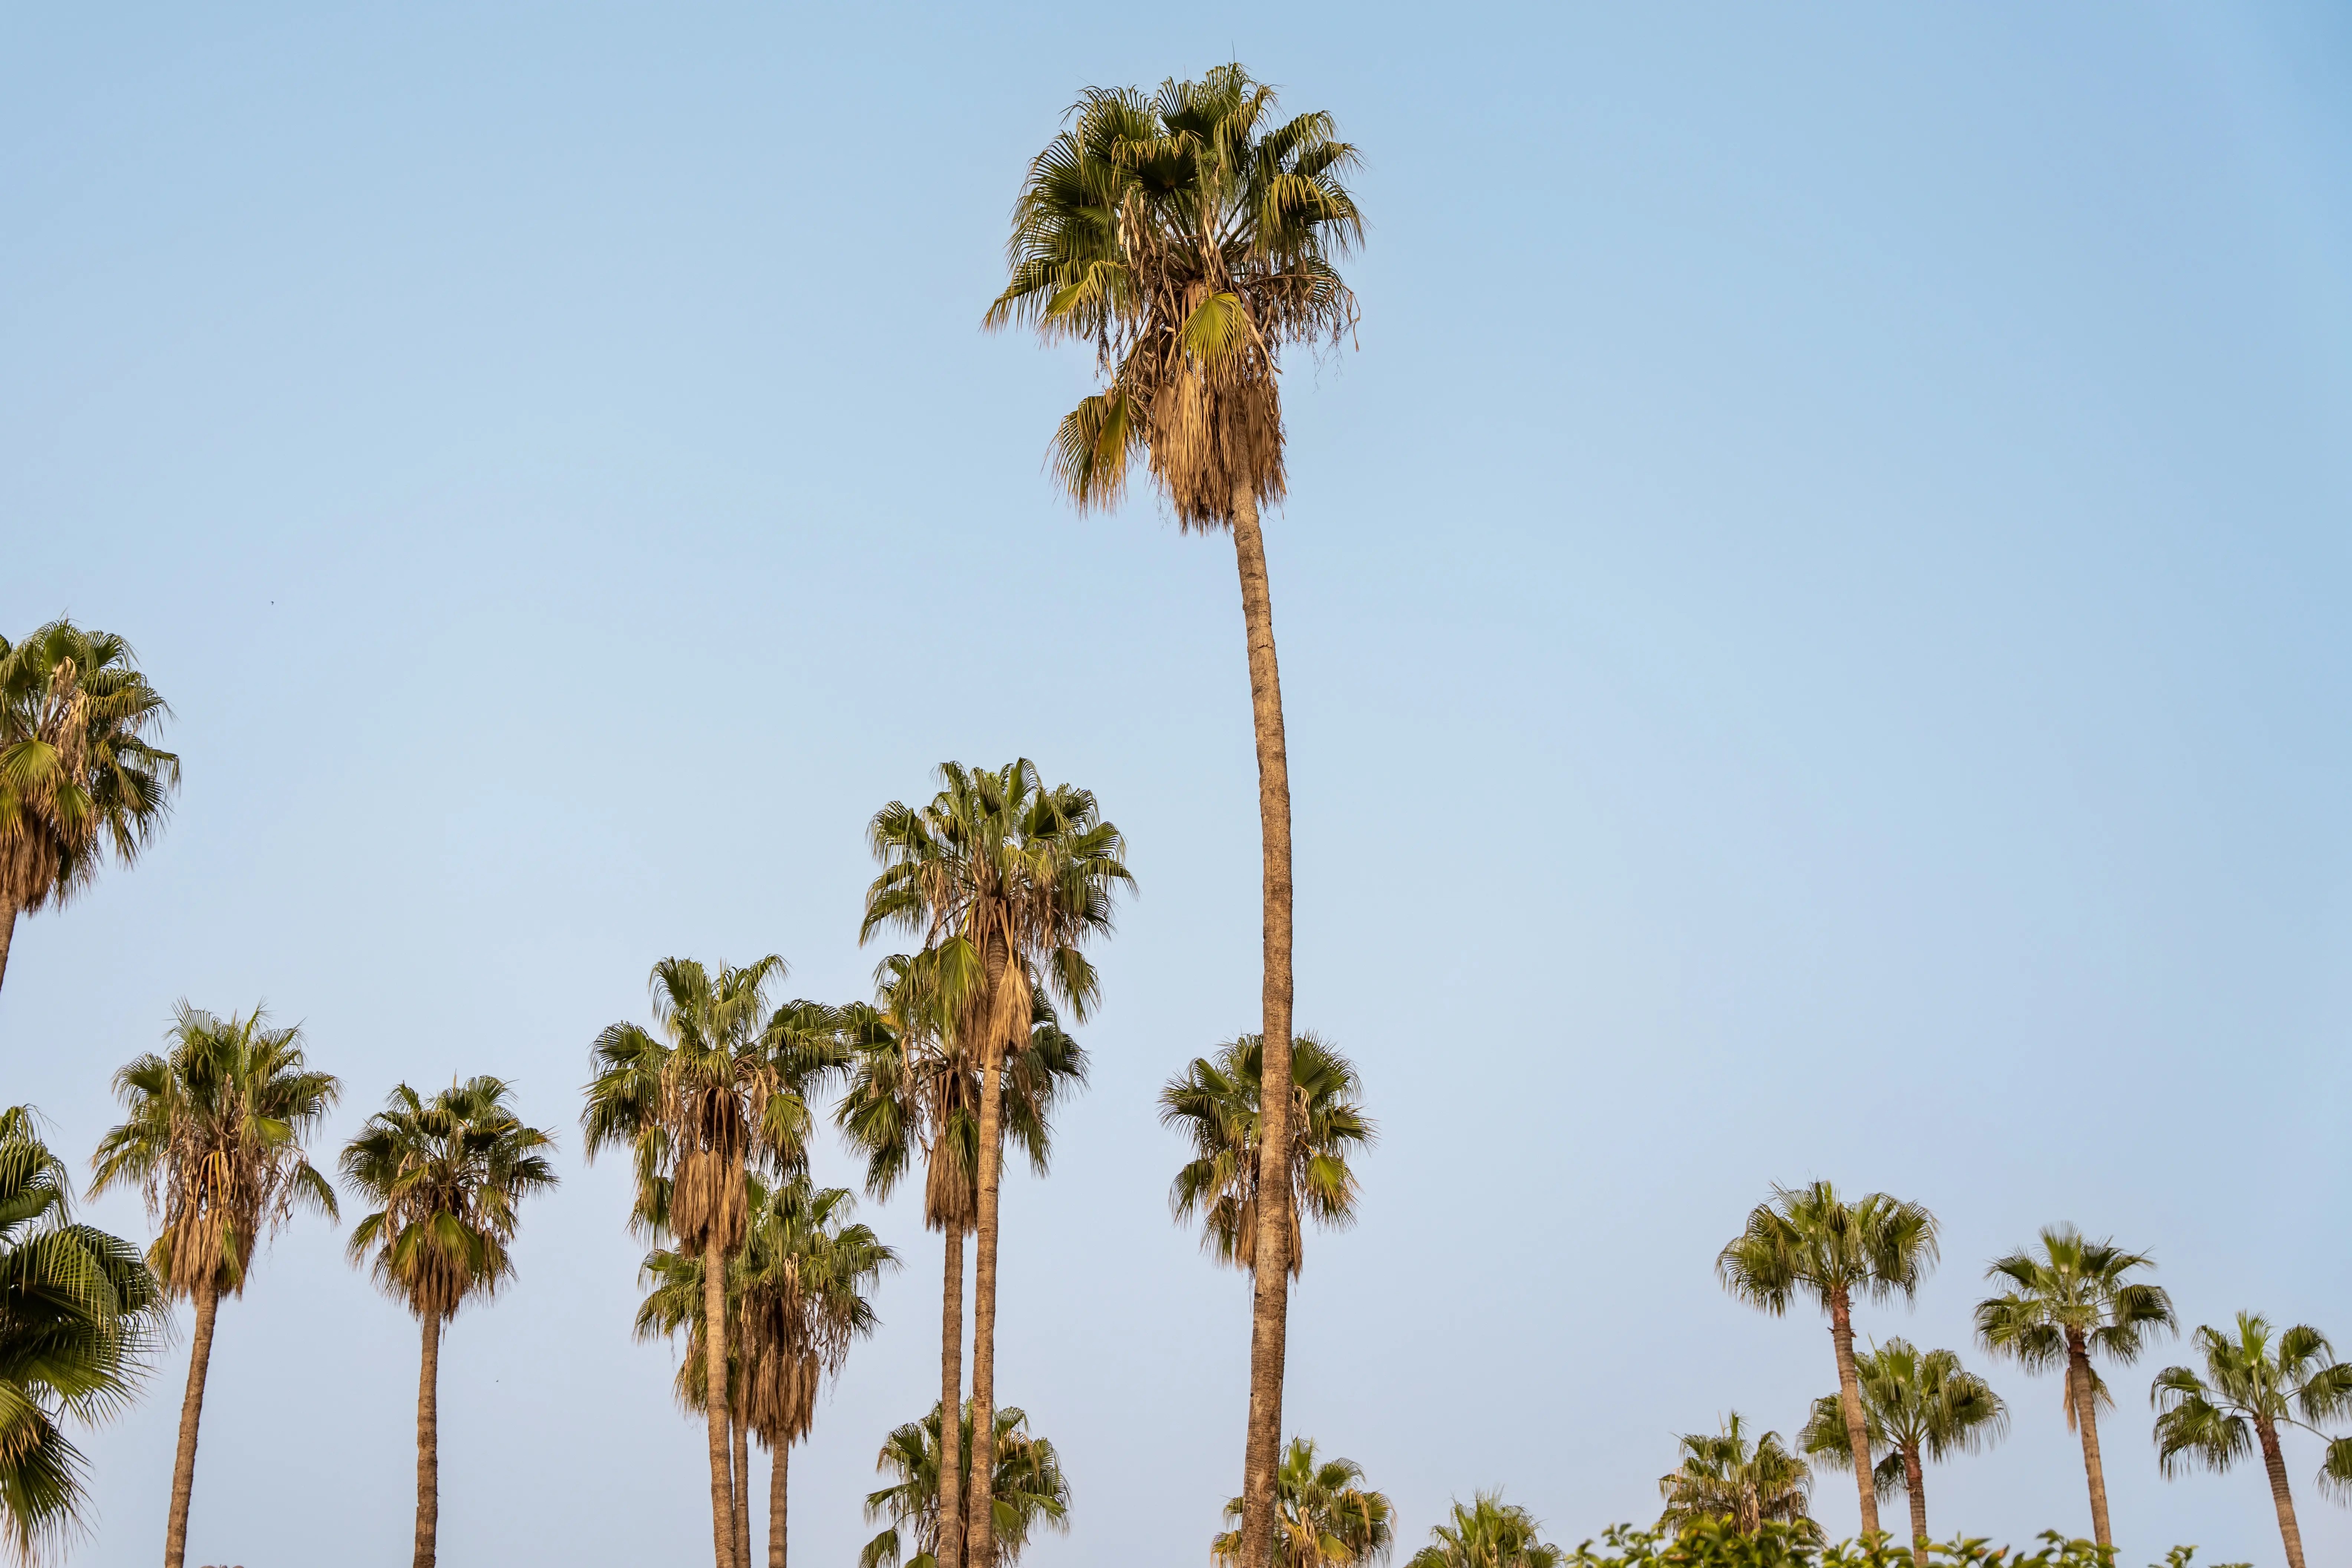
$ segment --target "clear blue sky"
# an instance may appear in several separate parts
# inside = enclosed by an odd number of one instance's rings
[[[1913,1312],[1871,1311],[1863,1330],[1962,1348],[1983,1261],[2062,1218],[2154,1251],[2189,1322],[2252,1307],[2352,1337],[2346,1232],[2352,773],[2352,23],[2315,5],[1188,7],[1172,13],[587,6],[16,8],[0,26],[0,626],[66,613],[129,636],[176,710],[185,795],[149,861],[19,931],[0,1012],[5,1099],[36,1101],[78,1157],[110,1119],[108,1073],[159,1039],[174,999],[296,1019],[349,1089],[335,1142],[398,1080],[495,1070],[566,1138],[564,1189],[528,1215],[512,1295],[458,1321],[445,1362],[443,1562],[690,1563],[708,1549],[700,1437],[669,1401],[670,1352],[630,1342],[635,1262],[620,1168],[577,1163],[576,1100],[593,1032],[644,1009],[654,959],[786,954],[795,994],[858,996],[878,953],[855,944],[866,817],[947,759],[1011,759],[1093,787],[1129,837],[1142,891],[1106,950],[1093,1089],[1063,1120],[1053,1177],[1009,1189],[1001,1387],[1067,1456],[1075,1527],[1029,1561],[1196,1568],[1239,1469],[1245,1292],[1168,1221],[1159,1082],[1255,1017],[1257,848],[1243,650],[1229,548],[1179,535],[1145,498],[1113,518],[1074,517],[1042,472],[1052,422],[1089,384],[1085,356],[979,332],[1020,170],[1078,90],[1243,60],[1362,145],[1361,350],[1290,370],[1294,499],[1269,526],[1297,791],[1300,1018],[1356,1054],[1382,1130],[1354,1232],[1312,1238],[1292,1333],[1291,1426],[1363,1463],[1417,1544],[1451,1496],[1500,1484],[1568,1543],[1652,1511],[1674,1438],[1732,1409],[1787,1431],[1832,1378],[1826,1334],[1728,1301],[1710,1260],[1774,1180],[1892,1188],[1942,1215],[1946,1258]],[[192,1563],[397,1564],[408,1552],[415,1332],[305,1218],[223,1319],[198,1478]],[[908,1259],[794,1468],[796,1562],[845,1565],[880,1435],[935,1397],[938,1254],[903,1203],[867,1213]],[[2193,1540],[2206,1559],[2280,1557],[2259,1476],[2158,1479],[2144,1406],[2148,1369],[2117,1374],[2106,1451],[2126,1565]],[[2015,1415],[2004,1446],[1933,1472],[1934,1524],[2010,1539],[2088,1522],[2056,1384],[1990,1367]],[[162,1530],[179,1359],[93,1450],[101,1519],[83,1563],[151,1563]],[[2315,1562],[2352,1552],[2352,1513],[2316,1496],[2302,1440],[2292,1454]],[[1830,1479],[1820,1515],[1851,1530],[1852,1494]]]

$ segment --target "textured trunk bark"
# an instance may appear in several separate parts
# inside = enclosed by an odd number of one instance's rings
[[[1917,1568],[1926,1568],[1929,1545],[1924,1489],[1924,1470],[1919,1447],[1910,1444],[1903,1448],[1904,1467],[1914,1542],[1914,1562]]]
[[[417,1495],[413,1561],[414,1568],[435,1568],[437,1547],[437,1373],[442,1324],[438,1315],[427,1312],[423,1324],[417,1418]]]
[[[707,1428],[713,1518],[715,1561],[719,1568],[740,1568],[734,1552],[733,1486],[728,1402],[724,1257],[715,1231],[706,1240],[704,1250],[704,1329]]]
[[[1241,1540],[1241,1568],[1271,1568],[1276,1476],[1281,1444],[1286,1331],[1292,1061],[1292,846],[1286,747],[1265,555],[1255,499],[1245,485],[1235,486],[1233,527],[1243,603],[1260,788],[1263,912],[1261,1149]]]
[[[972,1443],[966,1554],[966,1568],[994,1568],[995,1544],[992,1516],[993,1415],[993,1335],[995,1327],[1003,1048],[1002,1041],[992,1040],[985,1053],[978,1137],[979,1152],[974,1278],[972,1364]],[[943,1441],[948,1422],[957,1417],[942,1412]]]
[[[768,1553],[769,1568],[786,1568],[788,1539],[788,1478],[790,1440],[778,1442],[772,1451]]]
[[[742,1568],[749,1568],[751,1562],[749,1498],[751,1489],[748,1432],[739,1411],[731,1416],[732,1432],[733,1523],[736,1560]]]
[[[940,1568],[962,1568],[964,1552],[961,1426],[962,1394],[962,1310],[965,1238],[961,1229],[950,1229],[944,1248],[941,1364],[940,1523],[937,1560]]]
[[[2289,1568],[2305,1568],[2304,1551],[2287,1474],[2274,1425],[2268,1421],[2257,1420],[2256,1426]]]
[[[208,1285],[199,1289],[195,1297],[195,1321],[189,1371],[179,1429],[168,1518],[165,1553],[165,1568],[184,1568],[194,1463],[201,1415],[218,1305],[217,1292]]]
[[[2077,1333],[2069,1333],[2069,1384],[2081,1439],[2093,1520],[2095,1543],[2102,1548],[2112,1546],[2104,1471],[2097,1435],[2095,1386],[2084,1340]]]
[[[1880,1531],[1874,1476],[1854,1359],[1849,1296],[1843,1288],[1833,1293],[1831,1303],[1832,1331],[1839,1380],[1841,1407],[1858,1488],[1862,1535],[1867,1536]]]
[[[14,928],[18,915],[18,905],[13,897],[0,892],[0,984],[4,984]]]

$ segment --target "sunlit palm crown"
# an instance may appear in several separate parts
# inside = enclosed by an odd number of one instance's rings
[[[1386,1494],[1365,1488],[1362,1468],[1346,1458],[1320,1458],[1313,1440],[1301,1437],[1290,1441],[1276,1474],[1276,1532],[1283,1544],[1285,1568],[1332,1568],[1386,1561],[1393,1547],[1393,1508]],[[1239,1562],[1244,1499],[1229,1500],[1223,1517],[1235,1527],[1213,1538],[1213,1555],[1220,1564]]]
[[[305,1157],[304,1143],[340,1097],[339,1080],[307,1067],[299,1027],[269,1028],[263,1012],[222,1019],[183,1004],[177,1009],[167,1052],[140,1056],[115,1074],[115,1087],[130,1115],[102,1138],[94,1157],[94,1194],[121,1185],[137,1186],[159,1224],[148,1261],[170,1294],[186,1298],[205,1285],[228,1296],[242,1293],[257,1240],[285,1221],[299,1203],[332,1216],[338,1212],[333,1188]]]
[[[1733,1295],[1780,1314],[1801,1291],[1827,1308],[1838,1293],[1871,1301],[1914,1294],[1923,1274],[1938,1257],[1937,1221],[1925,1207],[1875,1192],[1848,1203],[1825,1181],[1797,1188],[1775,1187],[1773,1200],[1752,1210],[1743,1233],[1724,1247],[1717,1260],[1718,1276]]]
[[[1045,336],[1094,344],[1109,384],[1066,417],[1055,440],[1055,470],[1083,506],[1117,500],[1132,451],[1140,447],[1182,526],[1212,528],[1229,523],[1237,489],[1263,501],[1283,494],[1283,431],[1277,382],[1280,350],[1287,343],[1340,341],[1355,321],[1355,302],[1334,266],[1362,237],[1361,217],[1341,179],[1356,163],[1355,149],[1335,139],[1332,118],[1318,111],[1279,121],[1275,90],[1230,64],[1191,82],[1166,81],[1155,95],[1134,89],[1089,89],[1071,110],[1071,123],[1033,163],[1014,210],[1008,284],[986,313],[987,325],[1032,324]]]
[[[938,1559],[941,1454],[940,1409],[936,1405],[926,1417],[891,1430],[877,1458],[877,1470],[896,1479],[867,1495],[864,1507],[867,1521],[886,1524],[860,1552],[857,1568],[931,1568]],[[1071,1492],[1052,1442],[1029,1433],[1024,1411],[1006,1405],[995,1411],[992,1513],[1001,1562],[1014,1563],[1039,1527],[1066,1531]],[[961,1412],[959,1455],[967,1476],[974,1450],[970,1406]],[[905,1555],[908,1535],[916,1551],[910,1559]],[[967,1484],[961,1495],[972,1495]]]
[[[2130,1277],[2154,1266],[2148,1255],[2126,1251],[2110,1241],[2088,1241],[2072,1226],[2055,1226],[2040,1232],[2040,1253],[2021,1249],[1990,1264],[1986,1278],[2010,1289],[1980,1303],[1975,1311],[1978,1334],[1988,1348],[2036,1370],[2063,1363],[2074,1341],[2087,1352],[2125,1364],[2137,1358],[2154,1333],[2173,1331],[2176,1321],[2168,1294],[2161,1288]]]
[[[1790,1451],[1778,1432],[1766,1431],[1750,1443],[1743,1418],[1735,1410],[1716,1434],[1685,1434],[1678,1439],[1682,1457],[1675,1469],[1660,1478],[1659,1489],[1665,1505],[1658,1524],[1661,1530],[1679,1530],[1706,1520],[1717,1520],[1743,1533],[1754,1533],[1767,1521],[1811,1526],[1807,1510],[1811,1477],[1804,1461]]]
[[[2004,1404],[1983,1378],[1967,1371],[1954,1352],[1940,1348],[1923,1352],[1898,1336],[1855,1358],[1866,1433],[1873,1452],[1886,1454],[1873,1473],[1879,1494],[1891,1497],[1906,1484],[1902,1449],[1916,1449],[1923,1459],[1938,1460],[1955,1453],[1976,1451],[2006,1433],[2009,1417]],[[1799,1440],[1801,1450],[1819,1463],[1851,1470],[1853,1458],[1837,1394],[1817,1398]]]
[[[1448,1521],[1433,1528],[1431,1543],[1410,1558],[1407,1568],[1558,1568],[1564,1555],[1558,1546],[1540,1540],[1540,1524],[1525,1508],[1502,1502],[1499,1492],[1480,1492],[1471,1506],[1454,1502]]]
[[[805,1173],[797,1173],[756,1198],[743,1251],[731,1267],[730,1307],[738,1314],[734,1340],[742,1411],[751,1426],[772,1447],[805,1436],[813,1424],[816,1388],[822,1375],[838,1372],[854,1340],[870,1333],[877,1321],[869,1296],[881,1273],[898,1266],[898,1256],[867,1226],[847,1222],[856,1201],[845,1188],[816,1188]]]
[[[179,759],[152,743],[169,709],[137,668],[122,638],[59,621],[45,625],[14,645],[0,637],[0,889],[28,910],[66,899],[94,876],[104,848],[127,864],[151,841],[180,779]]]
[[[2318,1480],[2325,1490],[2352,1493],[2352,1437],[2331,1437],[2319,1426],[2352,1415],[2352,1363],[2338,1363],[2326,1336],[2306,1324],[2278,1331],[2260,1314],[2239,1312],[2232,1331],[2201,1325],[2191,1340],[2205,1363],[2202,1375],[2187,1366],[2168,1366],[2155,1379],[2150,1396],[2158,1413],[2155,1434],[2161,1467],[2168,1476],[2190,1464],[2221,1471],[2257,1450],[2260,1427],[2302,1426],[2327,1442]]]
[[[372,1256],[377,1279],[420,1315],[448,1320],[471,1295],[490,1295],[513,1270],[507,1247],[515,1234],[520,1198],[555,1186],[557,1178],[544,1152],[553,1147],[548,1133],[524,1124],[510,1107],[509,1085],[486,1075],[450,1086],[427,1100],[404,1083],[348,1145],[340,1159],[342,1174],[375,1207],[360,1221],[348,1245],[354,1262]]]

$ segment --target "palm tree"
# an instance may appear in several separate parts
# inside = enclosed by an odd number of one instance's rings
[[[490,1297],[514,1271],[509,1248],[519,1222],[519,1201],[558,1184],[545,1152],[554,1144],[549,1133],[525,1124],[509,1105],[510,1086],[495,1077],[479,1076],[439,1091],[429,1100],[403,1082],[344,1149],[340,1163],[344,1177],[375,1207],[355,1227],[348,1247],[353,1264],[371,1260],[377,1282],[419,1318],[422,1338],[417,1415],[417,1497],[413,1562],[415,1568],[434,1568],[437,1544],[437,1392],[441,1332],[468,1299]]]
[[[1258,766],[1263,855],[1263,1019],[1272,1105],[1262,1149],[1262,1181],[1270,1188],[1287,1173],[1292,991],[1292,853],[1286,747],[1260,506],[1286,493],[1279,361],[1285,346],[1342,342],[1357,321],[1356,302],[1334,265],[1361,240],[1362,217],[1342,181],[1358,158],[1323,111],[1277,121],[1276,92],[1234,63],[1158,90],[1089,89],[1073,108],[1070,125],[1033,161],[1014,209],[1008,283],[986,313],[985,325],[1031,324],[1045,339],[1091,345],[1108,382],[1063,420],[1055,439],[1055,471],[1081,509],[1115,505],[1138,451],[1184,531],[1231,531],[1239,573]],[[1276,1265],[1255,1272],[1244,1488],[1244,1568],[1267,1568],[1273,1531],[1288,1280],[1277,1212],[1267,1212],[1258,1254]]]
[[[1916,1562],[1925,1563],[1928,1547],[1923,1462],[1976,1450],[2006,1432],[2008,1415],[2004,1404],[1983,1379],[1965,1370],[1955,1352],[1938,1349],[1923,1352],[1899,1337],[1855,1358],[1865,1423],[1873,1451],[1888,1450],[1873,1473],[1877,1492],[1884,1498],[1901,1489],[1908,1494]],[[1803,1452],[1833,1468],[1851,1468],[1852,1457],[1838,1396],[1825,1395],[1815,1401],[1799,1443]]]
[[[170,710],[136,667],[129,645],[110,633],[85,631],[62,619],[42,626],[15,646],[0,637],[0,980],[4,980],[16,915],[63,904],[94,879],[107,848],[127,867],[153,838],[180,780],[179,758],[151,742]]]
[[[2166,1290],[2131,1277],[2154,1264],[2149,1255],[2123,1251],[2110,1240],[2089,1242],[2072,1225],[2058,1225],[2041,1231],[2039,1254],[2022,1248],[1992,1262],[1985,1276],[2011,1288],[1979,1303],[1975,1313],[1979,1339],[1991,1353],[2011,1357],[2029,1370],[2064,1367],[2063,1406],[2069,1428],[2079,1430],[2096,1545],[2113,1545],[2097,1428],[2096,1405],[2110,1401],[2091,1358],[2095,1354],[2123,1364],[2137,1359],[2155,1331],[2177,1332],[2172,1305]]]
[[[2154,1430],[2161,1468],[2168,1479],[2189,1463],[2223,1472],[2259,1444],[2290,1568],[2305,1568],[2303,1547],[2280,1439],[2281,1427],[2302,1427],[2327,1443],[2319,1481],[2324,1490],[2352,1489],[2352,1436],[2329,1438],[2315,1425],[2352,1415],[2352,1364],[2336,1361],[2326,1337],[2309,1325],[2295,1325],[2273,1336],[2273,1325],[2260,1315],[2241,1311],[2233,1333],[2201,1325],[2193,1337],[2205,1363],[2205,1376],[2185,1366],[2168,1366],[2155,1378],[2150,1399],[2159,1413]]]
[[[1076,1022],[1083,1022],[1097,996],[1097,978],[1080,944],[1110,931],[1115,892],[1131,884],[1118,828],[1101,818],[1092,794],[1066,784],[1045,787],[1033,763],[1024,759],[993,772],[941,764],[940,794],[920,810],[892,802],[873,818],[869,841],[884,867],[868,891],[860,941],[888,926],[918,933],[929,954],[923,961],[956,1039],[979,1054],[982,1082],[977,1120],[973,1226],[975,1236],[972,1398],[977,1410],[967,1558],[968,1568],[994,1568],[992,1457],[999,1194],[1006,1060],[1035,1027],[1037,994],[1053,991]]]
[[[1262,1036],[1245,1035],[1220,1047],[1214,1058],[1197,1058],[1160,1091],[1161,1121],[1186,1132],[1195,1154],[1180,1171],[1171,1190],[1171,1206],[1179,1221],[1202,1215],[1204,1247],[1221,1261],[1253,1270],[1257,1240],[1256,1209],[1260,1181]],[[1300,1208],[1334,1229],[1352,1223],[1358,1186],[1349,1154],[1373,1142],[1377,1129],[1362,1111],[1360,1080],[1351,1061],[1309,1031],[1294,1039],[1290,1188],[1293,1199],[1284,1251],[1294,1278],[1304,1267]]]
[[[964,1247],[977,1205],[978,1110],[982,1087],[977,1052],[962,1049],[952,1018],[940,1008],[932,967],[922,956],[892,955],[877,970],[877,1002],[844,1008],[841,1032],[852,1056],[849,1082],[835,1115],[853,1148],[867,1155],[866,1190],[879,1202],[887,1198],[919,1154],[925,1170],[925,1226],[944,1234],[941,1349],[942,1405],[961,1405]],[[1051,1112],[1058,1099],[1086,1081],[1086,1051],[1062,1029],[1045,996],[1033,994],[1033,1026],[1026,1041],[1005,1062],[1003,1119],[1006,1137],[1028,1154],[1034,1170],[1042,1176],[1048,1167]],[[962,1476],[966,1457],[957,1448],[947,1456],[942,1510],[960,1524],[938,1544],[943,1568],[960,1568],[964,1548]],[[961,1434],[950,1433],[951,1450]]]
[[[134,1395],[164,1322],[162,1288],[132,1244],[72,1220],[70,1174],[42,1139],[29,1107],[0,1110],[0,1521],[13,1559],[26,1564],[50,1556],[76,1531],[87,1502],[85,1458],[65,1433],[67,1421],[92,1425],[121,1411]]]
[[[859,1568],[936,1568],[942,1534],[940,1411],[936,1405],[922,1420],[896,1427],[887,1437],[877,1460],[877,1471],[897,1478],[893,1483],[868,1494],[865,1507],[867,1521],[885,1521],[885,1528],[860,1552]],[[1066,1531],[1071,1491],[1051,1442],[1028,1433],[1024,1411],[1007,1405],[993,1412],[993,1441],[987,1446],[995,1472],[989,1493],[996,1549],[1006,1565],[1015,1563],[1038,1527]],[[972,1405],[965,1406],[959,1424],[963,1428],[958,1452],[974,1455]],[[910,1560],[904,1555],[909,1535],[916,1552]],[[966,1494],[980,1495],[967,1484]]]
[[[641,1235],[674,1237],[683,1251],[699,1258],[707,1318],[721,1326],[702,1346],[709,1396],[706,1410],[715,1554],[718,1568],[740,1568],[732,1424],[730,1410],[725,1303],[727,1260],[742,1246],[748,1212],[747,1171],[755,1163],[786,1174],[803,1164],[809,1119],[805,1094],[816,1079],[841,1064],[829,1010],[813,1003],[791,1003],[770,1013],[765,992],[786,973],[783,959],[771,954],[749,965],[709,971],[695,961],[668,957],[655,964],[650,980],[658,1036],[631,1022],[614,1023],[597,1036],[583,1120],[587,1154],[625,1145],[635,1162],[638,1192],[631,1223]]]
[[[183,1568],[198,1432],[217,1310],[221,1298],[243,1295],[257,1244],[282,1226],[299,1204],[334,1218],[338,1211],[333,1187],[307,1160],[304,1143],[341,1096],[338,1079],[308,1067],[299,1027],[269,1028],[263,1010],[225,1018],[180,1004],[165,1053],[142,1055],[118,1071],[113,1081],[128,1116],[102,1137],[93,1158],[92,1195],[121,1186],[138,1186],[159,1229],[147,1258],[168,1297],[194,1301],[195,1320],[167,1521],[165,1568]]]
[[[1657,1529],[1678,1531],[1705,1520],[1718,1520],[1741,1535],[1755,1535],[1768,1521],[1801,1526],[1812,1540],[1820,1534],[1807,1510],[1811,1477],[1803,1461],[1789,1450],[1778,1431],[1765,1431],[1751,1446],[1742,1416],[1731,1411],[1717,1434],[1683,1434],[1678,1439],[1681,1458],[1676,1468],[1660,1479],[1659,1489],[1665,1504]]]
[[[1283,1568],[1346,1568],[1386,1560],[1393,1549],[1393,1508],[1385,1494],[1363,1488],[1364,1471],[1354,1461],[1344,1458],[1319,1459],[1312,1439],[1295,1436],[1286,1448],[1277,1479],[1277,1531],[1284,1546]],[[1213,1556],[1221,1565],[1235,1563],[1242,1546],[1239,1528],[1221,1533],[1213,1540]],[[1236,1496],[1226,1504],[1225,1519],[1238,1527],[1244,1514],[1244,1500]]]
[[[1453,1503],[1450,1522],[1432,1528],[1432,1542],[1411,1557],[1406,1568],[1559,1568],[1565,1555],[1559,1547],[1540,1539],[1541,1524],[1523,1507],[1502,1503],[1499,1491],[1480,1491],[1472,1506]]]
[[[813,1429],[815,1391],[823,1376],[839,1372],[853,1342],[870,1333],[877,1321],[868,1296],[882,1272],[898,1266],[898,1255],[864,1225],[847,1223],[856,1201],[845,1188],[815,1188],[804,1173],[778,1184],[754,1205],[746,1244],[737,1265],[738,1360],[743,1424],[768,1447],[772,1456],[768,1553],[770,1568],[786,1568],[789,1447]]]
[[[1924,1207],[1875,1192],[1847,1204],[1826,1181],[1798,1188],[1775,1186],[1772,1199],[1751,1211],[1743,1232],[1724,1247],[1717,1259],[1717,1276],[1731,1295],[1778,1316],[1800,1292],[1817,1301],[1830,1316],[1843,1413],[1858,1489],[1862,1532],[1865,1537],[1880,1531],[1868,1443],[1854,1359],[1851,1309],[1854,1296],[1879,1302],[1896,1293],[1911,1300],[1924,1273],[1938,1257],[1936,1218]]]

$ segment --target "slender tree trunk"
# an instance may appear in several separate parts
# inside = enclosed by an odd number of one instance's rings
[[[715,1559],[718,1568],[740,1568],[735,1554],[732,1463],[728,1401],[725,1259],[715,1228],[705,1239],[703,1264],[707,1433],[711,1481]]]
[[[1854,1357],[1849,1296],[1843,1288],[1834,1292],[1831,1302],[1832,1330],[1840,1388],[1840,1401],[1858,1489],[1862,1535],[1868,1536],[1880,1531],[1874,1476]]]
[[[995,1326],[1001,1163],[1003,1044],[992,1038],[985,1052],[978,1133],[979,1152],[974,1278],[972,1364],[972,1458],[971,1463],[966,1568],[993,1568],[995,1558],[992,1505],[993,1456],[993,1337]],[[949,1422],[958,1417],[942,1411],[942,1447]]]
[[[14,929],[19,910],[18,903],[13,896],[0,891],[0,983],[4,983]]]
[[[788,1535],[788,1477],[790,1439],[775,1443],[772,1450],[772,1458],[768,1531],[768,1552],[769,1568],[786,1568]]]
[[[1246,484],[1235,485],[1233,524],[1244,611],[1260,789],[1263,903],[1261,1142],[1241,1548],[1241,1568],[1268,1568],[1272,1561],[1277,1468],[1282,1437],[1288,1271],[1292,1076],[1292,846],[1286,738],[1265,551],[1255,498]]]
[[[961,1433],[962,1387],[962,1307],[965,1238],[961,1229],[950,1226],[944,1249],[941,1364],[941,1424],[938,1563],[940,1568],[962,1568],[964,1554]]]
[[[1926,1567],[1929,1545],[1924,1489],[1924,1470],[1919,1449],[1916,1445],[1908,1445],[1902,1449],[1914,1542],[1914,1562],[1920,1568]]]
[[[2289,1568],[2305,1568],[2303,1546],[2287,1474],[2274,1424],[2258,1419],[2256,1426]]]
[[[417,1417],[417,1494],[413,1568],[435,1568],[437,1544],[437,1379],[442,1322],[437,1313],[424,1313]]]
[[[2072,1399],[2080,1434],[2093,1518],[2095,1544],[2103,1547],[2113,1546],[2102,1458],[2097,1436],[2095,1384],[2085,1347],[2077,1336],[2070,1335],[2068,1373]]]
[[[733,1523],[736,1560],[741,1568],[749,1568],[751,1562],[749,1500],[751,1488],[748,1432],[739,1410],[731,1415],[733,1468]]]
[[[184,1568],[197,1439],[218,1305],[217,1290],[208,1282],[199,1287],[195,1294],[195,1320],[188,1376],[180,1423],[166,1533],[165,1568]]]

